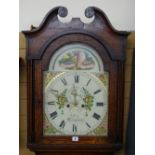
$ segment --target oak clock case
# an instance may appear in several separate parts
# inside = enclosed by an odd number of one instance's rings
[[[90,7],[85,10],[85,16],[94,20],[88,24],[84,23],[79,19],[77,17],[66,23],[59,21],[59,17],[64,19],[67,14],[67,9],[63,7],[58,7],[51,10],[46,16],[41,24],[38,28],[34,27],[29,31],[23,31],[27,40],[27,63],[28,73],[27,78],[28,84],[27,91],[28,101],[27,105],[28,125],[27,146],[38,155],[69,154],[79,155],[78,154],[88,155],[100,154],[111,155],[122,147],[122,143],[123,139],[122,135],[123,131],[123,111],[124,65],[125,55],[126,39],[129,34],[128,32],[118,31],[113,28],[106,16],[102,11],[94,7]]]

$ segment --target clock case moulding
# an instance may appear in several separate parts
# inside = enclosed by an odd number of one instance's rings
[[[26,38],[27,44],[27,50],[26,54],[27,60],[27,95],[28,99],[27,108],[27,122],[28,126],[27,131],[27,144],[28,148],[36,152],[37,155],[49,155],[53,152],[62,152],[68,154],[71,152],[88,152],[85,154],[93,154],[100,153],[111,154],[123,147],[123,112],[124,84],[124,63],[126,55],[126,44],[127,38],[130,33],[125,31],[118,31],[113,28],[106,15],[99,9],[95,7],[90,7],[85,10],[85,16],[88,18],[95,18],[91,23],[84,23],[78,18],[73,18],[69,23],[63,23],[58,19],[58,15],[61,17],[66,17],[68,12],[65,7],[56,7],[50,11],[45,17],[39,27],[31,26],[31,31],[23,31]],[[106,71],[109,72],[109,97],[108,126],[108,137],[84,137],[86,136],[79,137],[79,142],[72,142],[71,136],[51,137],[44,137],[43,134],[43,84],[43,71],[47,70],[49,65],[50,59],[56,50],[64,45],[71,43],[78,43],[76,42],[86,44],[95,49],[101,57]]]

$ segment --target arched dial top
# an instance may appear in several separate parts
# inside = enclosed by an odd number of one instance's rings
[[[71,43],[73,44],[68,44],[63,46],[56,51],[51,60],[49,66],[49,71],[60,71],[77,70],[87,71],[96,72],[103,72],[104,70],[103,62],[102,61],[100,57],[95,50],[91,47],[87,45],[79,43]]]
[[[44,110],[45,114],[44,127],[44,136],[61,135],[84,135],[107,136],[107,115],[108,101],[107,81],[105,75],[96,75],[84,72],[75,72],[70,71],[70,72],[55,73],[55,75],[51,72],[46,72],[45,76],[44,95]],[[103,84],[100,79],[101,77],[106,81]]]

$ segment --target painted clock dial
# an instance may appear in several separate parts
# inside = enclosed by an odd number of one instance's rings
[[[104,71],[104,66],[102,61],[100,57],[97,53],[95,49],[85,44],[77,43],[73,43],[71,44],[67,44],[63,46],[56,50],[50,61],[48,71],[44,72],[44,131],[44,135],[50,136],[55,135],[72,135],[103,136],[107,136],[108,132],[107,130],[108,114],[108,78],[108,73]]]
[[[47,72],[45,77],[47,78],[44,89],[44,110],[45,114],[44,129],[44,135],[75,135],[96,135],[107,135],[107,118],[108,102],[107,95],[108,97],[107,90],[107,85],[101,82],[98,76],[90,73],[70,71],[70,72],[55,73],[54,76],[51,72]]]

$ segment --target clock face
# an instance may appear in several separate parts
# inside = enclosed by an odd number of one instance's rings
[[[46,72],[46,81],[44,89],[44,111],[45,115],[44,122],[44,135],[49,135],[47,136],[54,135],[96,135],[107,135],[107,109],[108,111],[107,87],[99,78],[99,77],[89,73],[83,72],[77,72],[72,71],[68,72],[56,73]]]
[[[44,71],[44,121],[43,134],[48,136],[59,135],[74,135],[107,136],[108,132],[107,130],[108,122],[108,86],[108,76],[107,72],[104,72],[104,66],[102,61],[100,57],[95,50],[91,47],[87,45],[80,43],[71,43],[61,47],[55,52],[50,61],[48,71]]]

